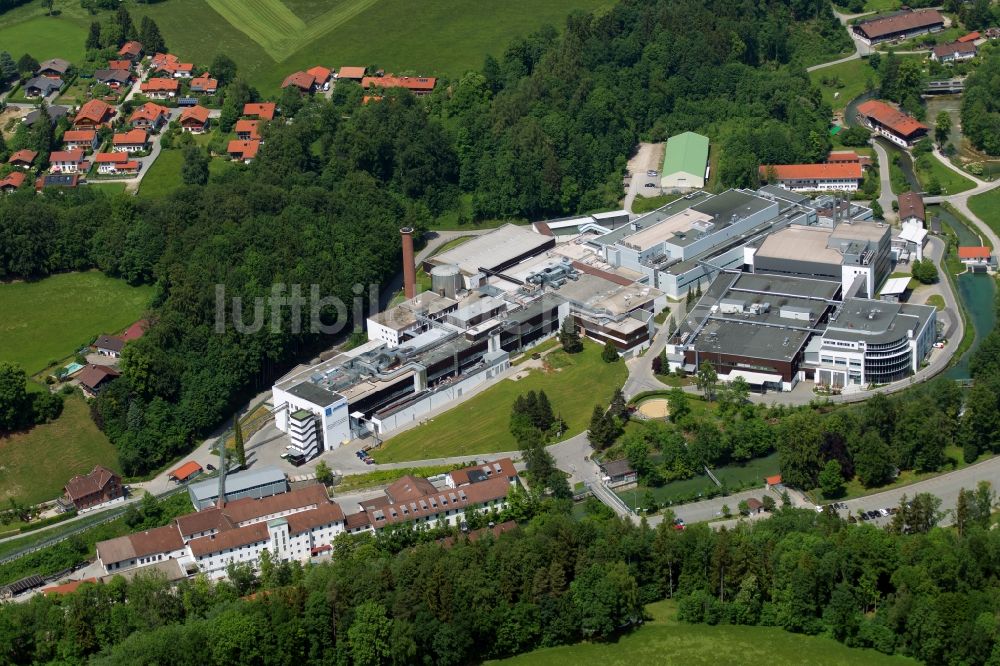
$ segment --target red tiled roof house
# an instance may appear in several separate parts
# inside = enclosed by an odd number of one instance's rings
[[[113,152],[109,153],[98,153],[94,155],[94,162],[97,166],[98,173],[104,175],[136,175],[140,170],[141,166],[140,162],[130,157],[128,153],[124,152]],[[106,354],[104,355],[120,356],[120,347],[115,354]],[[101,336],[110,340],[119,340],[110,336]]]
[[[129,123],[135,128],[150,131],[156,131],[169,117],[170,113],[170,109],[152,102],[148,102],[135,109],[129,118]]]
[[[12,193],[22,186],[27,177],[25,173],[21,171],[15,171],[0,179],[0,192],[8,194]]]
[[[236,122],[234,130],[238,139],[246,141],[247,140],[261,139],[258,130],[260,121],[254,120],[241,119]]]
[[[64,145],[68,149],[80,149],[86,151],[94,151],[98,146],[98,133],[94,130],[68,130],[64,133],[63,138]]]
[[[86,476],[77,475],[68,481],[64,487],[64,494],[59,503],[68,510],[74,508],[78,511],[84,511],[111,502],[123,499],[125,494],[121,481],[121,477],[105,467],[98,465]]]
[[[30,168],[36,158],[38,153],[34,151],[26,149],[22,149],[13,153],[7,163],[19,168],[26,169]]]
[[[53,173],[76,173],[84,169],[84,152],[81,148],[63,151],[55,151],[50,154],[49,159],[50,165],[49,170]]]
[[[261,120],[269,121],[274,118],[276,109],[276,104],[272,102],[264,103],[248,103],[244,105],[243,112],[243,116],[255,117]]]
[[[96,129],[103,125],[108,124],[113,118],[116,112],[115,108],[100,100],[90,100],[81,107],[74,120],[74,127],[79,129],[84,128]]]
[[[131,153],[145,151],[149,146],[148,136],[145,130],[141,129],[133,129],[127,132],[114,134],[112,140],[112,152],[118,152]]]
[[[151,99],[167,99],[175,97],[178,94],[180,86],[178,81],[171,78],[157,77],[153,77],[140,84],[140,92],[147,97]]]
[[[133,62],[138,61],[142,57],[144,49],[143,45],[137,41],[128,41],[119,49],[118,54],[121,58],[126,59]]]
[[[869,100],[857,106],[857,120],[883,137],[904,148],[910,148],[918,141],[926,136],[929,128],[914,118],[882,101],[876,100]]]
[[[260,144],[260,140],[243,140],[238,139],[228,142],[227,152],[232,160],[239,160],[249,164],[256,156],[259,150]]]
[[[185,109],[180,116],[179,122],[183,130],[194,133],[202,133],[206,131],[209,125],[209,110],[200,106],[193,106]]]

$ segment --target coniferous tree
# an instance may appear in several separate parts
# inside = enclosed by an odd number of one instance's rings
[[[137,35],[135,26],[129,13],[124,4],[118,6],[114,21],[120,29],[120,39],[123,41],[117,45],[119,46],[126,41],[132,39],[136,39]]]
[[[84,47],[88,50],[95,50],[101,48],[101,26],[99,22],[95,21],[90,24],[88,36]]]
[[[148,16],[144,16],[141,20],[138,35],[138,39],[143,45],[144,50],[148,53],[161,52],[167,52],[167,47],[156,22]]]
[[[560,342],[564,350],[570,354],[574,354],[583,350],[583,343],[572,319],[568,316],[564,321],[559,334]]]
[[[235,455],[240,467],[246,467],[246,461],[244,439],[241,426],[237,413],[237,415],[234,415],[234,443]]]

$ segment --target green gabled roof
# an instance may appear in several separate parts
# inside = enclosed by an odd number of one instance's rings
[[[667,142],[662,172],[663,177],[678,172],[684,172],[700,178],[704,176],[709,153],[709,138],[692,132],[685,132],[669,138]]]

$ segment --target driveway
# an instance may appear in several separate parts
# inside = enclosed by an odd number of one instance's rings
[[[631,212],[633,202],[637,196],[651,197],[661,195],[659,170],[662,166],[665,144],[661,143],[640,143],[637,151],[628,162],[628,172],[631,177],[623,204],[623,208]],[[647,176],[648,171],[657,171],[657,176]],[[651,183],[652,187],[645,187]]]

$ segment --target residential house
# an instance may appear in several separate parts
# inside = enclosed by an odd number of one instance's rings
[[[91,128],[96,129],[111,122],[116,112],[116,108],[100,100],[90,100],[81,107],[74,120],[74,127],[79,128]]]
[[[38,154],[36,151],[25,149],[21,149],[13,153],[8,160],[8,163],[18,168],[25,169],[29,169],[35,160]]]
[[[179,117],[179,122],[183,130],[194,133],[202,133],[207,130],[209,123],[209,110],[200,106],[186,108]]]
[[[298,71],[286,77],[280,86],[283,89],[291,87],[297,88],[300,92],[305,93],[314,91],[315,80],[312,75],[302,71]]]
[[[914,192],[907,192],[902,194],[898,195],[898,204],[899,208],[898,212],[901,223],[905,224],[910,223],[917,224],[922,228],[925,226],[926,218],[924,203],[921,194]]]
[[[111,367],[100,365],[90,364],[81,371],[77,377],[80,386],[84,393],[90,397],[96,397],[110,381],[119,376],[118,371]]]
[[[22,186],[27,177],[25,173],[20,171],[15,171],[0,179],[0,192],[10,194]]]
[[[180,88],[179,82],[173,78],[154,77],[140,84],[140,92],[147,97],[151,99],[167,99],[175,97],[178,93]]]
[[[167,53],[155,53],[150,60],[150,70],[154,71],[166,64],[174,63],[175,64],[179,62],[177,56]]]
[[[632,468],[627,459],[622,459],[608,462],[602,462],[599,466],[602,472],[604,483],[610,487],[618,487],[637,483],[638,479],[638,473]]]
[[[749,515],[758,515],[764,513],[764,506],[761,500],[752,497],[746,500],[746,505],[747,511]]]
[[[109,60],[107,69],[114,70],[131,71],[133,67],[133,63],[128,60]]]
[[[112,148],[113,152],[121,152],[130,153],[139,152],[149,149],[149,143],[148,136],[145,130],[139,129],[133,129],[124,133],[117,133],[113,135],[112,144]]]
[[[313,77],[315,87],[327,89],[332,73],[330,69],[322,66],[315,66],[305,71],[306,73]]]
[[[993,264],[990,247],[982,246],[961,246],[957,249],[959,258],[963,264],[974,271],[978,271],[985,270]]]
[[[165,74],[172,78],[192,78],[193,72],[193,63],[181,63],[175,57],[171,56],[172,59],[168,60],[157,66],[155,65],[151,67],[151,71],[155,74]]]
[[[192,79],[190,82],[190,92],[193,94],[216,94],[219,82],[215,79],[210,77],[207,72],[200,76]]]
[[[235,125],[235,132],[238,139],[243,140],[251,140],[260,139],[259,131],[258,131],[260,121],[255,120],[239,119]]]
[[[422,95],[429,94],[433,90],[436,83],[436,78],[432,77],[407,77],[409,76],[397,77],[392,74],[380,77],[363,77],[361,86],[367,90],[377,89],[398,88],[406,88],[416,95]]]
[[[103,466],[97,464],[89,474],[75,476],[68,481],[64,487],[64,494],[58,503],[66,510],[74,509],[78,511],[84,511],[113,502],[123,500],[125,496],[125,491],[121,481],[121,477]]]
[[[119,49],[118,53],[119,57],[126,59],[132,62],[136,62],[140,60],[143,54],[144,48],[140,42],[136,41],[128,41]]]
[[[853,26],[853,32],[862,41],[870,45],[888,41],[905,39],[922,34],[939,31],[944,28],[944,18],[936,9],[914,11],[907,10],[882,17],[859,22]]]
[[[49,169],[51,173],[57,173],[70,174],[87,170],[83,167],[85,163],[84,152],[81,148],[62,151],[53,151],[49,157]]]
[[[97,339],[92,346],[99,355],[119,358],[124,347],[124,342],[120,337],[101,334]],[[99,153],[98,155],[104,156],[109,155],[108,153]],[[102,162],[111,160],[102,158]]]
[[[53,58],[40,63],[39,68],[36,73],[36,75],[63,79],[71,67],[71,63],[65,59]]]
[[[152,102],[148,102],[135,109],[129,118],[129,122],[134,128],[141,129],[148,131],[156,131],[169,119],[170,113],[170,109]]]
[[[977,55],[977,48],[974,42],[969,41],[965,42],[954,42],[954,43],[939,45],[932,48],[930,58],[935,61],[942,63],[946,63],[969,60],[973,58]]]
[[[113,152],[109,153],[98,153],[93,156],[94,162],[97,166],[98,173],[104,175],[133,175],[138,173],[141,167],[141,163],[130,157],[128,153],[122,152]],[[107,353],[114,350],[105,347],[104,355],[116,356],[120,355],[120,349],[115,353]]]
[[[80,149],[86,151],[95,151],[99,144],[98,131],[89,129],[77,130],[70,130],[66,130],[63,136],[63,143],[67,149]]]
[[[228,143],[227,152],[232,160],[239,160],[249,164],[256,156],[260,147],[260,140],[238,140],[232,140]]]
[[[132,75],[130,71],[119,69],[99,69],[94,72],[94,78],[96,82],[107,85],[113,90],[118,91],[122,86],[126,86],[130,84],[132,80]]]
[[[79,173],[73,173],[69,174],[44,174],[38,177],[35,182],[35,187],[36,191],[40,192],[44,189],[51,188],[66,188],[73,189],[78,187],[81,178]]]
[[[876,100],[869,100],[857,106],[857,120],[883,137],[904,148],[910,148],[918,141],[927,135],[929,128],[912,117],[882,101]]]
[[[360,66],[344,66],[339,69],[336,77],[338,81],[343,80],[348,80],[360,83],[365,76],[366,71],[366,67]]]
[[[243,114],[245,116],[255,117],[261,120],[268,121],[274,119],[276,108],[276,104],[271,102],[263,103],[248,103],[244,105]]]
[[[44,76],[38,76],[29,80],[24,86],[24,93],[26,98],[46,97],[55,92],[59,91],[63,84],[62,78],[52,78]]]
[[[45,108],[46,115],[49,117],[50,124],[54,125],[62,118],[68,115],[69,110],[67,107],[59,105],[51,105]],[[31,128],[36,123],[41,116],[42,110],[36,109],[27,114],[21,121]]]
[[[793,191],[858,191],[863,178],[862,167],[856,161],[828,164],[760,165],[759,176],[762,182],[767,181]]]

